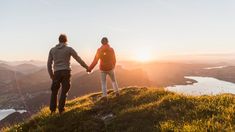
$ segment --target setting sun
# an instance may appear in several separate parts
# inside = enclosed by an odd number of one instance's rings
[[[141,53],[136,55],[136,59],[139,61],[145,62],[150,60],[151,58],[150,54],[147,52],[148,53],[144,52],[146,53]]]
[[[153,57],[151,53],[151,50],[147,48],[139,48],[141,49],[137,49],[134,55],[134,60],[144,62],[150,61]]]

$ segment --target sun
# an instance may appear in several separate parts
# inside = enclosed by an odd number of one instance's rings
[[[136,50],[135,55],[134,53],[134,58],[136,61],[145,62],[151,61],[152,57],[151,50],[149,49],[144,48]]]
[[[149,61],[151,58],[150,53],[140,53],[136,55],[136,59],[139,61],[144,62]]]

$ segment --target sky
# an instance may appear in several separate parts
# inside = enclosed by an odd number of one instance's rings
[[[0,60],[47,60],[49,50],[58,43],[58,37],[60,33],[65,33],[68,37],[68,44],[75,49],[82,58],[88,61],[91,61],[97,49],[101,46],[100,39],[104,36],[108,37],[111,45],[114,49],[119,60],[137,60],[144,57],[153,60],[162,58],[166,56],[196,54],[235,53],[235,0],[0,0],[0,40],[1,44],[0,53]]]

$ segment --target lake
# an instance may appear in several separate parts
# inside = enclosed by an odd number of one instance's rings
[[[11,114],[15,112],[23,113],[27,111],[26,110],[22,110],[8,109],[4,109],[0,110],[0,120],[4,119],[6,117]]]
[[[216,69],[220,69],[228,67],[229,66],[224,65],[222,66],[218,66],[212,67],[202,68],[207,70]]]
[[[205,77],[191,76],[187,76],[184,78],[187,78],[192,79],[197,81],[198,82],[191,85],[178,85],[172,86],[165,88],[170,91],[171,91],[188,95],[213,95],[225,93],[230,93],[235,94],[235,84],[226,81],[222,81],[215,78],[209,77]]]

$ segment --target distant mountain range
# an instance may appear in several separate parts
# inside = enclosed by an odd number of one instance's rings
[[[16,61],[10,61],[0,60],[0,63],[2,63],[13,66],[24,64],[29,64],[41,67],[41,66],[45,66],[46,64],[46,62],[44,61],[34,60],[30,60]]]
[[[163,60],[174,62],[178,62],[183,63],[187,62],[194,63],[199,63],[216,64],[220,64],[235,65],[235,53],[213,53],[209,54],[189,54],[175,55],[167,56],[162,59]]]
[[[158,62],[144,63],[132,62],[118,62],[122,65],[117,66],[115,70],[116,72],[119,87],[138,86],[165,87],[175,85],[181,85],[188,84],[188,82],[194,83],[197,81],[184,78],[184,76],[203,76],[214,77],[221,80],[233,82],[235,83],[235,66],[230,65],[226,67],[215,69],[206,69],[207,67],[220,66],[219,62],[218,64],[199,63],[187,63],[165,62]],[[46,67],[29,63],[18,63],[17,65],[13,65],[10,63],[4,63],[4,61],[0,61],[0,109],[14,108],[17,109],[25,109],[33,113],[37,112],[42,106],[49,104],[50,94],[51,93],[50,89],[51,81],[48,75]],[[82,67],[77,65],[72,65],[72,86],[70,90],[68,98],[71,99],[93,92],[97,92],[101,91],[100,84],[100,73],[97,69],[92,73],[89,76]],[[112,89],[110,79],[108,82],[108,87]]]
[[[217,64],[196,64],[184,63],[162,62],[141,63],[135,62],[121,62],[122,65],[116,67],[116,71],[118,83],[120,87],[124,87],[132,85],[145,86],[163,87],[182,84],[181,85],[187,84],[188,81],[195,83],[196,81],[185,78],[183,77],[189,75],[206,76],[215,77],[224,80],[234,82],[234,72],[230,71],[235,71],[235,67],[231,67],[222,69],[212,70],[204,70],[205,67],[217,66]],[[29,109],[35,110],[42,105],[47,104],[49,99],[50,91],[51,80],[50,80],[45,66],[39,66],[28,63],[26,63],[15,65],[11,65],[8,63],[0,63],[0,91],[1,89],[0,98],[0,108],[25,108],[24,104],[30,103],[28,104]],[[94,71],[92,74],[88,75],[82,67],[77,65],[72,65],[72,87],[70,91],[69,98],[71,99],[75,97],[83,95],[91,92],[95,92],[100,91],[100,78],[99,71]],[[108,86],[111,87],[110,82],[108,82]],[[24,100],[25,102],[21,101]]]
[[[7,64],[2,63],[0,66],[0,91],[1,89],[0,98],[1,98],[0,103],[0,108],[7,108],[28,109],[32,111],[36,111],[40,106],[48,104],[49,99],[50,95],[50,89],[51,81],[49,78],[46,68],[39,67],[29,64],[22,64],[17,68],[14,66],[7,66]],[[69,96],[70,99],[79,96],[92,92],[100,91],[100,78],[99,71],[95,71],[89,75],[83,70],[81,73],[80,70],[82,68],[73,68],[72,85]],[[126,70],[118,66],[116,69],[117,78],[119,82],[120,87],[132,85],[137,85],[141,86],[146,85],[150,85],[149,79],[147,75],[144,71],[140,69],[130,70]],[[31,71],[26,74],[25,70],[26,71]],[[110,87],[110,82],[108,86]]]

